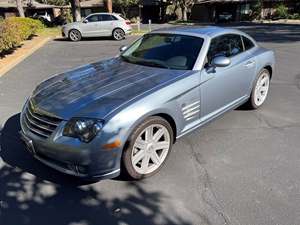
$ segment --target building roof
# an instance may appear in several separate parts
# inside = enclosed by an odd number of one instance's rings
[[[24,8],[35,8],[39,9],[56,8],[61,8],[65,6],[58,6],[46,4],[40,3],[34,0],[23,0],[22,3]],[[0,8],[16,8],[16,1],[14,0],[0,0]]]
[[[81,8],[88,8],[99,7],[103,7],[104,5],[104,4],[103,0],[89,0],[85,1],[81,1],[80,4]]]

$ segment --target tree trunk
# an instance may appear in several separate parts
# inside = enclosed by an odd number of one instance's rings
[[[81,16],[80,5],[80,1],[78,0],[71,0],[71,5],[72,11],[73,21],[76,22],[81,21]]]
[[[110,13],[112,13],[112,0],[107,0],[107,11]]]
[[[123,7],[121,6],[122,15],[126,18],[127,18],[127,10]]]
[[[182,19],[183,21],[187,21],[187,9],[184,5],[184,7],[182,7]]]
[[[17,9],[20,17],[25,17],[24,10],[22,4],[22,0],[16,0]]]

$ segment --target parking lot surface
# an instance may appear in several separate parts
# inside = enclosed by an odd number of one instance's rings
[[[193,132],[177,141],[164,168],[155,176],[139,182],[126,181],[118,179],[106,180],[91,184],[87,184],[68,176],[59,173],[34,160],[25,150],[19,139],[19,114],[26,99],[38,83],[52,75],[65,71],[80,65],[96,61],[116,55],[120,46],[131,42],[138,37],[130,37],[120,42],[104,39],[86,40],[74,43],[58,39],[50,42],[0,78],[0,124],[1,140],[0,163],[0,225],[68,225],[149,224],[207,225],[212,224],[271,225],[297,225],[300,220],[300,62],[300,25],[254,25],[240,25],[236,28],[244,30],[258,40],[261,45],[276,52],[277,66],[271,85],[269,96],[264,106],[256,111],[234,110],[202,129]]]

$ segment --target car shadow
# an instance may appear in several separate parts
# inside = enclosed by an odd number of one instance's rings
[[[79,41],[101,41],[110,40],[114,41],[115,40],[111,37],[87,37],[83,38]],[[64,37],[66,38],[62,37],[58,37],[52,40],[55,40],[53,41],[64,42],[73,42],[68,39],[69,38]]]
[[[142,186],[142,182],[122,182],[126,189],[131,189],[130,194],[123,195],[122,197],[108,197],[103,194],[101,190],[101,183],[97,184],[97,188],[93,185],[87,185],[81,181],[72,177],[59,173],[35,160],[25,149],[19,138],[19,129],[20,131],[19,119],[20,113],[9,118],[0,132],[0,196],[0,220],[1,224],[11,225],[14,224],[23,225],[27,224],[34,225],[50,225],[91,224],[95,225],[100,224],[106,225],[111,224],[115,225],[120,224],[140,224],[149,225],[156,224],[157,217],[159,217],[160,224],[171,225],[171,224],[190,225],[184,219],[162,214],[162,208],[161,203],[162,199],[167,197],[157,191],[146,191]],[[114,182],[119,183],[116,179]]]

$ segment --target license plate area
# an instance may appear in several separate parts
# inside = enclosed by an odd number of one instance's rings
[[[26,136],[25,135],[23,132],[20,132],[21,139],[25,145],[27,150],[32,154],[35,154],[35,150],[34,145],[32,140]]]

